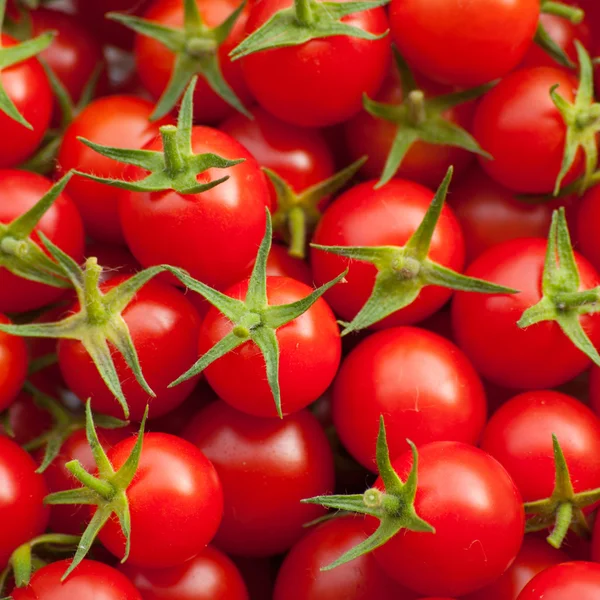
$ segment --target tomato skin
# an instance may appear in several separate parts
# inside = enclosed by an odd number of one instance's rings
[[[170,123],[169,119],[153,122],[148,121],[154,104],[144,99],[126,95],[115,95],[96,99],[81,111],[68,127],[64,135],[57,158],[59,172],[63,174],[73,169],[103,177],[122,179],[127,166],[112,159],[104,157],[82,143],[76,138],[82,137],[96,143],[113,147],[140,148],[155,139],[159,133],[158,129],[162,125]],[[81,213],[87,234],[99,241],[115,244],[124,244],[124,239],[118,213],[119,189],[75,175],[68,184],[67,189]]]
[[[480,164],[489,176],[515,192],[545,194],[552,193],[562,165],[567,128],[563,118],[548,93],[554,85],[559,84],[558,92],[569,104],[574,101],[577,83],[571,74],[555,67],[538,67],[516,71],[506,77],[481,100],[475,113],[473,131],[475,137],[483,148],[492,155],[493,161],[479,157]],[[573,181],[583,172],[582,154],[580,150],[574,164],[563,181],[563,186]]]
[[[42,475],[35,473],[37,466],[28,453],[10,439],[0,435],[0,489],[2,493],[0,497],[0,520],[3,524],[0,539],[0,568],[5,567],[13,551],[22,544],[44,532],[48,523],[49,515],[49,509],[42,502],[48,492]]]
[[[515,560],[505,573],[490,585],[478,591],[463,597],[462,600],[516,600],[523,589],[535,575],[552,566],[569,560],[568,556],[563,552],[552,547],[544,540],[529,536],[525,536],[521,549]]]
[[[540,5],[538,0],[480,0],[476,2],[464,2],[460,0],[392,0],[390,7],[390,23],[393,40],[403,56],[415,69],[432,79],[447,84],[468,87],[479,85],[506,75],[518,65],[528,50],[537,28]]]
[[[150,403],[150,416],[155,418],[167,413],[183,402],[191,392],[198,378],[192,378],[173,388],[166,387],[190,367],[197,359],[197,341],[200,328],[200,319],[194,307],[178,289],[155,281],[150,281],[141,288],[122,314],[130,332],[145,378],[157,396],[153,399],[141,388],[121,355],[115,352],[113,358],[130,411],[131,420],[138,421],[142,419],[147,403]],[[123,419],[122,409],[100,376],[88,353],[79,340],[61,339],[58,345],[58,356],[60,369],[69,388],[80,398],[91,397],[93,410]],[[128,277],[114,277],[100,287],[103,292],[107,292]],[[157,352],[156,348],[169,348],[169,352]],[[79,310],[76,304],[72,310]]]
[[[544,390],[523,393],[513,398],[499,408],[488,423],[482,437],[481,448],[496,458],[508,471],[521,493],[525,503],[550,497],[555,486],[555,467],[553,451],[552,434],[556,435],[565,456],[575,492],[581,492],[600,487],[600,463],[596,460],[600,450],[600,421],[590,409],[574,398],[558,392]]]
[[[3,69],[0,75],[0,80],[7,95],[13,102],[18,111],[33,128],[29,130],[0,111],[0,129],[4,140],[11,140],[0,153],[0,168],[4,169],[17,166],[34,153],[41,142],[49,126],[53,107],[53,95],[46,75],[37,58],[32,58]],[[6,48],[16,45],[17,41],[5,34],[0,34],[0,46]]]
[[[600,565],[592,562],[580,561],[576,562],[568,562],[553,566],[540,573],[530,581],[518,597],[518,600],[569,600],[573,599],[582,600],[594,600],[600,596]]]
[[[200,553],[212,539],[220,524],[223,512],[223,490],[215,467],[205,455],[193,445],[178,437],[161,433],[146,433],[144,437],[142,453],[136,476],[127,491],[131,515],[131,550],[128,560],[130,564],[146,568],[166,568],[180,565]],[[109,519],[97,537],[111,553],[120,558],[124,554],[125,540],[117,519]],[[136,437],[131,437],[116,445],[106,454],[116,470],[123,465],[135,445]]]
[[[324,300],[320,298],[308,311],[275,331],[280,348],[279,373],[282,413],[289,414],[306,407],[324,393],[335,377],[341,359],[341,342],[338,325],[332,312]],[[277,417],[276,406],[266,376],[264,359],[254,342],[246,343],[209,365],[204,371],[207,380],[218,396],[238,410],[253,415],[263,417]],[[288,277],[267,277],[267,297],[270,305],[288,304],[299,300],[312,293],[312,288]],[[199,355],[203,355],[233,329],[232,323],[215,308],[211,308],[201,326],[199,341]],[[226,295],[240,299],[245,298],[249,281],[244,281],[227,290]]]
[[[24,340],[20,337],[0,332],[0,413],[8,408],[16,398],[19,393],[27,375],[28,359],[27,347]],[[0,323],[5,324],[9,324],[12,322],[4,315],[0,313]]]
[[[322,245],[365,246],[404,245],[419,226],[433,198],[433,192],[423,186],[406,180],[395,179],[379,189],[373,189],[377,181],[372,180],[355,186],[341,195],[325,212],[314,234],[313,243]],[[334,287],[325,294],[326,299],[338,316],[350,322],[368,300],[374,285],[376,269],[372,264],[351,260],[318,250],[311,249],[311,265],[316,285],[321,285],[337,276],[347,267],[346,283]],[[464,242],[459,224],[449,207],[444,206],[432,239],[429,258],[452,270],[461,271],[464,263]],[[435,313],[451,297],[451,290],[432,286],[424,288],[414,303],[371,326],[375,329],[414,324]]]
[[[31,238],[43,249],[43,245],[36,232],[41,232],[52,242],[78,262],[83,258],[84,234],[82,221],[77,209],[70,196],[63,192],[43,216],[35,227]],[[35,173],[13,169],[0,170],[0,183],[4,199],[0,204],[0,222],[8,224],[32,208],[51,187],[53,183],[46,178]],[[27,280],[13,274],[0,266],[0,312],[18,313],[40,308],[49,303],[58,300],[66,291],[62,288],[58,288]]]
[[[467,258],[467,262],[471,262],[486,250],[493,246],[512,239],[534,237],[544,238],[547,234],[551,223],[552,208],[550,204],[542,202],[536,203],[529,203],[519,200],[515,194],[492,179],[480,168],[476,167],[452,187],[448,199],[450,205],[459,221],[464,235]]]
[[[295,544],[287,555],[278,573],[273,600],[331,600],[335,598],[343,598],[347,600],[367,600],[375,598],[379,600],[413,600],[413,593],[403,589],[380,569],[373,556],[369,554],[360,557],[349,563],[325,572],[320,569],[336,560],[340,556],[366,539],[363,520],[347,516],[333,519],[311,529]]]
[[[11,597],[15,600],[96,600],[100,598],[104,600],[142,600],[142,597],[129,580],[115,569],[100,562],[89,560],[83,560],[66,581],[61,583],[61,578],[72,560],[68,559],[48,564],[33,574],[30,584],[26,587],[14,590]]]
[[[186,195],[171,191],[153,193],[121,192],[119,211],[123,230],[129,247],[133,254],[144,267],[160,264],[168,264],[186,269],[192,276],[213,287],[224,289],[249,275],[265,230],[265,206],[269,206],[270,198],[266,180],[257,162],[243,146],[226,134],[212,128],[195,126],[192,133],[192,148],[195,153],[213,153],[228,159],[246,159],[243,163],[227,169],[210,169],[198,176],[201,183],[229,176],[228,180],[213,188],[200,194]],[[142,178],[145,172],[136,167],[129,167],[125,172],[125,177],[134,180]],[[157,140],[145,147],[150,150],[162,150],[162,140]]]
[[[593,264],[596,269],[600,269],[600,246],[597,235],[597,224],[600,217],[600,186],[595,186],[586,192],[582,199],[578,202],[578,208],[576,220],[576,231],[575,235],[579,246],[579,251]]]
[[[181,565],[167,569],[141,569],[126,563],[119,568],[143,595],[144,600],[249,600],[248,593],[243,579],[235,565],[226,555],[211,546],[207,546],[200,554]]]
[[[21,391],[7,409],[5,417],[14,435],[11,439],[21,446],[34,439],[51,428],[52,422],[49,414],[44,410],[36,406],[31,395],[23,391]],[[0,427],[0,434],[6,435],[4,423]]]
[[[543,239],[527,238],[509,241],[494,247],[482,254],[466,271],[467,276],[478,277],[521,291],[517,294],[486,296],[479,294],[460,292],[455,294],[452,309],[453,330],[456,342],[471,360],[481,375],[501,386],[516,389],[538,389],[551,388],[571,380],[589,366],[591,360],[575,347],[555,322],[542,322],[521,330],[516,324],[525,310],[541,300],[541,283],[547,243]],[[581,289],[590,289],[600,284],[600,277],[583,257],[575,253],[576,262],[581,276]],[[580,321],[593,342],[600,343],[600,330],[593,317],[583,316]]]
[[[175,58],[173,53],[159,42],[143,35],[136,35],[134,49],[137,72],[142,83],[157,100],[166,88],[172,73]],[[244,36],[244,28],[250,9],[244,8],[228,37],[219,48],[218,55],[221,70],[226,81],[244,105],[248,105],[253,100],[244,80],[240,63],[231,61],[228,56],[229,52],[241,42]],[[235,108],[231,107],[212,90],[204,78],[200,74],[194,94],[194,116],[199,123],[215,123],[235,112]],[[183,26],[184,16],[183,4],[176,0],[156,0],[150,4],[143,18],[158,23],[163,26],[179,28]],[[205,27],[214,28],[224,22],[240,4],[240,0],[195,0]]]
[[[524,534],[524,518],[521,496],[506,470],[492,457],[476,447],[457,442],[435,442],[419,448],[418,483],[414,507],[417,514],[435,528],[436,534],[402,531],[374,552],[375,558],[388,575],[407,587],[421,594],[451,594],[457,596],[471,592],[495,581],[510,565],[518,553]],[[392,466],[404,482],[412,465],[412,455],[410,450],[391,462]],[[367,517],[367,526],[374,531],[379,522],[372,517]],[[375,485],[383,490],[383,483],[378,479]]]
[[[387,71],[390,55],[390,35],[374,41],[344,36],[336,36],[310,41],[298,46],[273,49],[252,54],[241,59],[243,72],[247,85],[261,106],[280,119],[293,124],[308,127],[321,127],[343,122],[361,110],[363,92],[373,97],[381,85]],[[389,25],[384,8],[374,8],[342,18],[342,22],[375,34],[381,34],[388,30]],[[266,23],[278,11],[292,6],[292,0],[257,0],[252,7],[246,26],[246,33],[250,34]],[[346,0],[333,0],[340,3]]]
[[[279,244],[273,244],[267,259],[267,275],[292,278],[309,286],[312,286],[312,275],[309,266],[304,260],[290,256],[286,247]]]
[[[303,524],[323,515],[325,511],[321,507],[299,503],[301,499],[330,492],[334,484],[333,456],[325,433],[315,418],[307,411],[300,411],[281,420],[259,418],[236,411],[220,400],[200,410],[181,435],[197,446],[213,462],[223,486],[224,502],[223,520],[214,540],[215,546],[229,554],[247,556],[269,556],[284,552],[303,535]]]
[[[486,420],[486,399],[481,381],[468,360],[458,348],[442,337],[421,329],[404,327],[390,329],[375,333],[361,342],[345,359],[336,378],[333,390],[333,419],[341,441],[355,459],[367,468],[376,471],[374,451],[378,434],[380,414],[385,415],[390,456],[396,457],[408,448],[405,439],[409,439],[419,446],[436,441],[459,441],[476,445]]]

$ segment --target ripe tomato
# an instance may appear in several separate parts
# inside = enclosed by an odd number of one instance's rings
[[[158,127],[169,122],[165,120],[152,123],[148,120],[153,108],[152,102],[132,96],[117,95],[96,99],[80,112],[66,130],[58,154],[58,169],[62,174],[74,168],[101,177],[122,178],[126,166],[112,159],[104,157],[82,143],[77,138],[82,137],[98,144],[115,147],[140,148],[158,136]],[[69,183],[67,190],[80,210],[88,235],[99,241],[118,244],[124,244],[124,239],[118,215],[118,205],[119,191],[115,188],[75,175]]]
[[[192,276],[211,286],[223,289],[239,281],[249,274],[265,230],[265,206],[269,205],[269,192],[265,177],[256,161],[244,147],[228,135],[212,128],[197,126],[192,130],[192,148],[195,153],[214,153],[226,159],[245,159],[243,163],[227,169],[210,169],[198,176],[198,181],[205,183],[227,176],[228,180],[209,190],[198,194],[186,195],[172,191],[149,193],[121,191],[119,209],[122,226],[130,250],[144,267],[159,264],[168,264],[186,269]],[[130,165],[124,172],[124,179],[138,180],[144,176],[144,170]],[[146,146],[146,150],[163,150],[160,139]]]
[[[419,448],[418,483],[414,507],[417,514],[435,528],[436,534],[402,531],[374,552],[375,558],[388,575],[407,587],[422,594],[442,594],[463,595],[490,584],[503,574],[517,555],[524,535],[524,517],[521,497],[514,483],[504,468],[488,454],[473,446],[457,442],[435,442]],[[391,463],[395,471],[404,482],[412,466],[412,455],[409,450]],[[367,517],[367,526],[374,531],[379,522],[372,517]],[[383,490],[383,483],[378,479],[375,485]]]
[[[461,0],[392,0],[390,8],[390,21],[393,39],[402,54],[411,65],[430,78],[447,84],[468,87],[491,81],[507,74],[517,66],[526,54],[536,31],[540,9],[539,0],[479,0],[475,2],[465,2]]]
[[[567,102],[572,103],[575,97],[576,81],[572,75],[559,68],[551,67],[539,67],[519,70],[507,76],[481,100],[475,113],[473,132],[481,147],[492,155],[493,161],[480,157],[480,163],[489,176],[510,189],[520,193],[547,194],[553,192],[563,159],[567,127],[549,92],[554,85],[559,84],[558,92]],[[563,181],[564,186],[582,174],[583,166],[582,153],[578,152],[576,161]]]
[[[129,580],[115,569],[105,564],[96,561],[88,560],[82,561],[75,571],[62,583],[61,579],[71,560],[63,560],[46,565],[34,573],[30,583],[27,587],[16,589],[12,592],[12,600],[99,600],[142,600],[142,597]]]
[[[279,362],[279,380],[281,391],[281,403],[283,414],[293,413],[309,405],[325,392],[335,377],[341,357],[341,343],[338,325],[332,312],[324,300],[320,298],[309,310],[292,321],[276,330],[280,353]],[[256,416],[267,417],[277,417],[277,412],[272,392],[267,380],[264,359],[254,342],[249,341],[210,364],[204,371],[207,380],[218,396],[237,409]],[[313,289],[304,284],[286,277],[267,277],[267,295],[269,306],[296,302],[309,295]],[[203,355],[233,330],[233,324],[213,306],[208,312],[200,330],[199,345],[199,354]],[[248,289],[248,281],[244,281],[227,290],[226,295],[244,300]]]
[[[380,414],[385,415],[391,457],[396,457],[407,449],[407,437],[418,446],[436,441],[457,441],[476,444],[486,421],[486,400],[482,383],[469,361],[452,343],[438,335],[421,329],[404,327],[388,329],[369,336],[350,352],[342,364],[333,388],[333,417],[337,432],[342,442],[355,459],[368,468],[376,472],[374,450],[378,434]]]
[[[576,223],[576,231],[575,236],[579,245],[579,251],[593,264],[596,269],[600,269],[600,245],[598,241],[597,229],[596,225],[600,216],[600,186],[596,186],[588,190],[578,204]]]
[[[224,500],[223,522],[214,540],[215,545],[228,553],[245,556],[269,556],[284,552],[302,536],[303,524],[325,514],[322,508],[300,503],[300,499],[326,493],[333,489],[334,479],[332,452],[324,432],[315,418],[308,411],[300,411],[281,420],[259,418],[241,413],[218,401],[199,411],[182,435],[197,446],[213,462],[223,486]]]
[[[16,398],[26,378],[28,362],[27,353],[27,348],[23,339],[19,337],[0,332],[0,413],[8,408]],[[0,323],[9,325],[10,321],[5,315],[0,314]]]
[[[290,256],[287,248],[279,244],[273,244],[268,257],[266,269],[268,276],[275,276],[292,278],[309,286],[312,286],[312,275],[309,267],[304,260]]]
[[[44,497],[48,492],[42,475],[35,473],[37,466],[31,457],[23,449],[10,439],[0,435],[0,498],[0,522],[2,522],[2,534],[0,538],[0,569],[5,567],[13,551],[22,544],[44,532],[48,523],[49,511],[43,504]]]
[[[172,73],[175,57],[172,51],[159,42],[147,36],[136,35],[134,50],[137,73],[142,83],[157,100],[166,88]],[[245,8],[239,16],[228,37],[220,46],[218,52],[219,63],[223,76],[243,104],[249,104],[253,99],[244,81],[240,64],[231,61],[228,56],[229,52],[242,41],[249,9]],[[236,110],[218,96],[210,87],[204,78],[200,76],[194,94],[194,116],[199,123],[216,123],[232,113]],[[144,14],[143,18],[157,23],[164,27],[179,28],[184,24],[184,9],[182,1],[164,0],[154,0]],[[240,5],[240,0],[195,0],[204,25],[209,28],[216,27],[226,20]]]
[[[125,563],[120,569],[143,595],[144,600],[249,600],[248,592],[242,576],[233,562],[225,554],[208,545],[199,555],[180,565],[166,569],[144,569]]]
[[[330,600],[337,598],[348,600],[413,600],[414,594],[404,589],[381,570],[373,556],[369,554],[360,557],[351,562],[329,571],[321,571],[321,568],[331,563],[342,554],[365,540],[366,536],[362,520],[349,517],[339,517],[308,530],[304,537],[294,545],[284,560],[277,577],[273,600]]]
[[[136,476],[126,491],[131,514],[131,549],[128,562],[139,567],[159,569],[177,566],[197,555],[212,539],[219,526],[223,512],[223,491],[216,470],[208,458],[193,445],[178,437],[161,433],[146,433]],[[109,519],[97,537],[107,549],[117,557],[124,556],[125,541],[118,519]],[[129,437],[107,452],[108,457],[116,471],[122,466],[131,452],[136,441],[135,437]]]
[[[541,283],[547,244],[544,239],[526,238],[509,241],[498,245],[483,254],[467,269],[466,274],[520,290],[519,294],[490,296],[459,292],[455,294],[452,309],[453,330],[456,341],[482,375],[501,386],[519,389],[535,389],[550,388],[566,382],[585,370],[590,365],[590,359],[573,345],[556,322],[546,321],[521,329],[516,324],[523,312],[541,300]],[[600,284],[600,277],[583,257],[574,253],[581,279],[581,289],[591,289]],[[600,343],[600,323],[592,316],[582,316],[580,321],[593,342]]]
[[[244,77],[250,90],[262,106],[275,116],[287,122],[302,126],[321,127],[345,121],[361,109],[363,92],[374,97],[383,81],[389,64],[390,46],[389,36],[373,41],[340,35],[310,41],[297,46],[272,49],[241,58]],[[366,11],[358,12],[343,18],[342,23],[376,34],[383,34],[389,26],[385,10],[379,7]],[[292,0],[261,0],[253,4],[246,26],[246,33],[250,34],[262,26],[277,12],[292,6]]]
[[[6,423],[13,434],[12,439],[19,445],[23,445],[39,436],[50,429],[52,425],[52,421],[48,412],[36,406],[31,395],[22,390],[7,409],[4,418]],[[0,425],[0,434],[5,434],[5,422]]]
[[[373,188],[377,181],[364,182],[343,193],[326,211],[318,226],[313,239],[314,244],[341,246],[367,246],[404,245],[419,226],[433,198],[433,192],[418,184],[406,180],[396,179],[378,189]],[[313,249],[311,253],[311,262],[315,283],[321,285],[334,278],[348,266],[345,284],[332,287],[324,296],[336,313],[345,320],[352,320],[368,299],[374,286],[376,268],[372,264],[351,260],[322,251]],[[451,209],[444,206],[433,235],[429,258],[452,270],[461,271],[464,263],[464,242],[459,224]],[[379,329],[393,326],[414,324],[431,315],[444,305],[452,294],[451,290],[430,286],[423,289],[417,299],[410,305],[375,324],[372,328]]]
[[[518,600],[596,600],[600,595],[600,565],[592,562],[579,561],[577,562],[568,562],[553,566],[543,571],[531,580],[518,597]]]
[[[83,257],[84,237],[83,225],[77,209],[70,196],[63,192],[42,217],[33,231],[32,239],[41,247],[43,246],[36,232],[40,231],[53,243],[78,262]],[[0,204],[0,222],[8,224],[32,208],[52,186],[52,182],[40,175],[27,171],[0,169],[0,185],[3,195],[3,200]],[[0,312],[24,312],[39,308],[60,298],[66,291],[62,288],[53,287],[21,278],[0,267]]]
[[[141,420],[148,401],[150,405],[150,415],[155,418],[167,413],[183,402],[191,392],[197,380],[192,378],[173,388],[167,387],[170,383],[189,368],[197,359],[197,343],[200,326],[200,320],[196,310],[180,290],[156,281],[150,281],[141,288],[122,314],[137,352],[142,370],[156,397],[150,398],[133,376],[123,357],[114,353],[113,358],[130,411],[132,420]],[[98,412],[122,418],[122,408],[101,378],[89,354],[79,340],[61,339],[58,345],[59,366],[69,388],[80,398],[91,397],[93,409]],[[112,278],[101,286],[101,291],[106,292],[124,281],[126,276]],[[168,352],[157,352],[157,348],[168,348]],[[78,310],[76,304],[72,310]]]

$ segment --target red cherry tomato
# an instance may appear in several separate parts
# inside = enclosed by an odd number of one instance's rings
[[[593,264],[596,269],[600,269],[600,245],[597,234],[597,224],[600,217],[600,186],[595,186],[588,191],[579,202],[577,211],[576,222],[576,231],[575,236],[578,242],[578,250]]]
[[[464,2],[460,0],[392,0],[390,8],[390,21],[393,39],[403,56],[416,69],[432,79],[448,84],[466,87],[478,85],[504,76],[514,69],[524,57],[533,39],[537,27],[540,10],[539,0],[479,0],[475,2]]]
[[[341,357],[341,343],[338,325],[332,312],[323,299],[319,299],[308,311],[276,331],[280,354],[279,363],[279,380],[281,392],[281,405],[283,414],[293,413],[309,405],[325,392],[335,377]],[[277,417],[277,412],[271,389],[267,381],[264,358],[254,343],[249,341],[209,365],[204,372],[207,380],[218,396],[237,409],[256,416],[267,417]],[[312,289],[304,284],[286,277],[267,277],[267,298],[270,305],[286,304],[298,301],[310,294]],[[215,308],[211,308],[201,326],[199,342],[199,354],[203,355],[233,330],[233,324]],[[244,281],[227,290],[226,294],[237,299],[245,299],[249,281]]]
[[[28,362],[27,353],[27,348],[23,339],[19,337],[0,332],[0,413],[8,408],[16,398],[26,378]],[[4,315],[0,314],[0,323],[5,324],[9,324],[12,322]]]
[[[314,244],[341,246],[367,246],[404,245],[419,226],[433,198],[433,193],[421,185],[404,180],[396,179],[378,189],[374,189],[375,180],[357,185],[340,196],[326,211],[318,226],[313,239]],[[351,320],[368,300],[374,285],[376,269],[372,264],[351,260],[318,250],[311,250],[311,262],[315,283],[321,285],[334,278],[348,266],[349,270],[344,285],[335,286],[324,296],[335,312],[345,320]],[[461,229],[451,209],[445,206],[433,235],[429,258],[453,270],[460,271],[464,263],[464,243]],[[410,305],[375,324],[373,328],[380,329],[393,326],[414,324],[433,314],[446,303],[452,292],[447,289],[431,286],[422,290],[418,298]]]
[[[558,92],[567,102],[573,103],[577,85],[573,76],[561,69],[552,67],[539,67],[519,70],[506,77],[480,101],[474,117],[473,132],[481,147],[492,155],[493,161],[480,157],[480,163],[488,175],[504,186],[519,193],[547,194],[552,192],[561,168],[565,147],[567,128],[563,118],[548,93],[554,85],[559,85]],[[563,186],[570,183],[582,173],[583,164],[581,151],[563,182]]]
[[[342,364],[333,388],[333,417],[337,432],[348,451],[365,467],[376,471],[373,449],[377,439],[380,415],[385,415],[391,457],[397,456],[407,449],[406,438],[410,439],[418,446],[435,441],[457,441],[476,444],[486,421],[486,399],[481,381],[467,358],[449,341],[425,330],[405,327],[386,330],[369,336],[350,352]]]
[[[541,283],[547,244],[545,240],[533,238],[510,240],[483,253],[466,271],[467,275],[481,278],[521,291],[517,294],[488,296],[459,292],[455,294],[452,309],[453,330],[456,341],[482,375],[500,386],[518,389],[537,389],[550,388],[567,382],[586,369],[591,360],[573,345],[555,322],[545,321],[520,330],[516,323],[524,311],[541,300]],[[591,289],[600,284],[600,277],[586,260],[576,253],[576,261],[581,277],[581,289]],[[600,343],[600,330],[594,317],[584,316],[579,319],[593,342]]]
[[[304,524],[324,514],[322,508],[299,503],[301,499],[326,493],[333,489],[333,456],[324,432],[315,418],[308,411],[300,411],[281,420],[259,418],[238,412],[222,402],[215,402],[200,411],[181,435],[194,444],[214,463],[223,487],[225,509],[221,526],[214,540],[215,545],[228,553],[245,556],[269,556],[284,552],[302,536]]]
[[[531,580],[518,597],[518,600],[596,600],[600,595],[600,564],[581,561],[563,563],[544,570]]]
[[[13,435],[10,437],[19,445],[23,445],[39,436],[51,428],[52,422],[51,418],[48,412],[36,406],[31,395],[22,391],[7,409],[4,416],[6,423],[0,424],[0,434],[5,434],[7,424]]]
[[[287,122],[302,126],[321,127],[345,121],[361,109],[363,92],[373,97],[377,92],[386,74],[389,62],[390,44],[389,36],[373,41],[341,35],[314,40],[297,46],[269,50],[250,55],[241,59],[244,76],[250,90],[262,106],[275,116]],[[342,23],[376,34],[381,34],[388,30],[389,25],[383,8],[379,7],[368,11],[358,12],[343,18]],[[292,6],[292,0],[259,0],[252,6],[246,27],[246,33],[250,34],[263,25],[278,11]],[[334,0],[341,3],[347,0]]]
[[[80,261],[83,255],[84,235],[81,218],[70,196],[63,192],[43,216],[33,231],[32,238],[40,247],[44,247],[36,232],[41,232],[51,241],[75,260]],[[10,223],[33,207],[52,186],[52,182],[40,175],[31,172],[9,169],[0,171],[0,185],[3,195],[3,200],[0,204],[0,223]],[[24,312],[42,307],[51,302],[58,300],[66,291],[62,288],[53,287],[21,278],[0,267],[0,312]]]

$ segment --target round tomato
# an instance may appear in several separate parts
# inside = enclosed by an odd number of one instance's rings
[[[0,413],[8,408],[16,398],[25,380],[27,373],[28,360],[27,355],[27,348],[23,339],[19,337],[0,332]],[[5,316],[0,313],[0,323],[9,325],[11,321]]]
[[[333,456],[325,433],[315,418],[308,411],[300,411],[281,420],[260,418],[240,413],[219,400],[199,411],[182,435],[198,447],[213,462],[223,486],[224,510],[223,520],[214,540],[215,545],[230,554],[246,556],[269,556],[284,552],[302,536],[303,524],[323,515],[324,511],[319,507],[299,503],[301,499],[330,492],[334,483]]]
[[[580,562],[568,562],[553,566],[536,575],[518,596],[518,600],[596,600],[600,595],[600,565],[592,562],[578,561]]]
[[[390,456],[395,457],[407,450],[406,438],[418,446],[436,441],[457,441],[476,444],[486,421],[486,399],[482,384],[472,365],[459,349],[442,337],[422,329],[404,327],[385,330],[369,336],[350,352],[342,364],[333,388],[333,417],[337,432],[342,442],[355,459],[370,470],[376,470],[374,450],[378,434],[380,415],[385,414]]]

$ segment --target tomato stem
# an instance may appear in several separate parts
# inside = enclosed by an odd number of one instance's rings
[[[418,90],[413,90],[408,93],[407,105],[410,123],[416,126],[420,125],[426,121],[427,117],[425,106],[425,97],[423,91],[416,89]]]
[[[542,2],[541,12],[545,14],[550,14],[564,18],[576,25],[580,24],[583,20],[585,16],[585,12],[580,8],[567,5],[561,2],[549,1],[547,0]]]
[[[573,515],[573,505],[569,502],[564,503],[560,504],[556,513],[556,519],[554,528],[551,534],[546,538],[549,544],[559,550],[570,527]]]
[[[115,496],[115,488],[109,483],[96,478],[86,471],[78,461],[74,460],[66,463],[65,467],[86,487],[92,490],[101,496],[105,500],[109,501]]]
[[[306,26],[311,25],[314,21],[314,17],[312,8],[313,0],[294,0],[295,7],[296,13],[296,17],[299,23]]]
[[[288,215],[290,236],[290,240],[289,255],[299,258],[304,258],[307,233],[306,215],[300,206],[295,206],[290,210]]]
[[[166,125],[159,128],[162,139],[166,168],[170,176],[174,177],[185,169],[185,162],[180,150],[178,141],[177,128],[172,125]]]

